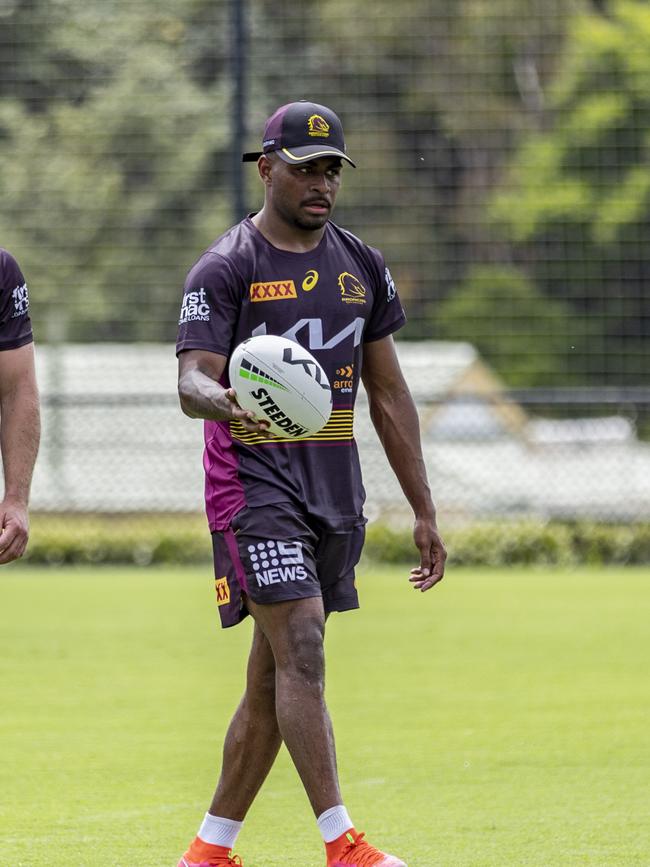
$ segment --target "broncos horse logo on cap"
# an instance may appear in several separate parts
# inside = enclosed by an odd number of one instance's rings
[[[330,126],[324,118],[321,115],[315,114],[310,117],[308,121],[309,135],[316,137],[329,137],[330,131]]]

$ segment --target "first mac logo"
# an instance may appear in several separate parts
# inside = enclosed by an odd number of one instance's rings
[[[210,321],[210,307],[206,299],[206,290],[202,288],[198,290],[188,292],[184,295],[179,324],[180,325],[192,321]]]

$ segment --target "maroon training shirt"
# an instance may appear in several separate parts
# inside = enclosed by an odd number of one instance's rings
[[[5,250],[0,247],[0,351],[18,348],[33,341],[32,328],[28,312],[29,306],[28,290],[25,279],[15,259]]]
[[[361,522],[364,498],[358,454],[353,435],[353,407],[360,379],[364,343],[378,340],[400,329],[406,319],[392,279],[381,253],[330,221],[319,245],[307,254],[278,250],[257,230],[249,216],[220,237],[190,270],[186,281],[178,332],[177,353],[192,349],[207,350],[227,357],[242,340],[263,333],[285,336],[308,348],[322,365],[332,385],[333,411],[327,426],[312,437],[298,441],[269,440],[246,432],[240,422],[205,422],[206,507],[211,530],[225,530],[241,507],[287,502],[300,506],[330,529],[344,531]],[[226,368],[223,384],[228,385]]]

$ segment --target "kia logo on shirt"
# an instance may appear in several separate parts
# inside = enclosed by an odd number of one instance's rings
[[[310,351],[327,350],[337,347],[351,337],[353,338],[353,347],[361,345],[366,320],[362,317],[356,317],[353,321],[327,340],[323,336],[323,320],[319,318],[302,318],[279,336],[284,337],[306,346]],[[267,325],[265,321],[253,330],[251,336],[267,335]],[[308,329],[307,340],[299,341],[298,334],[304,332],[304,329]]]

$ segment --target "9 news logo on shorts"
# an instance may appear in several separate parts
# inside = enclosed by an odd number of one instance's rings
[[[304,580],[307,576],[304,561],[301,542],[289,542],[277,540],[266,540],[247,546],[252,568],[259,587]]]

